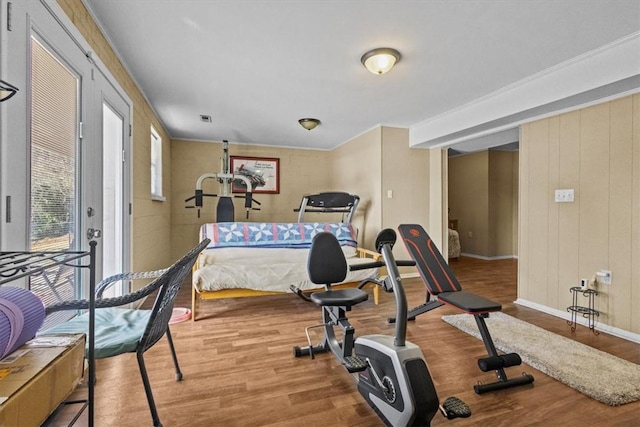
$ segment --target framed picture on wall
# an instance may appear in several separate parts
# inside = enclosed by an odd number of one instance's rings
[[[279,158],[246,157],[244,156],[230,156],[230,169],[233,174],[245,176],[251,183],[253,193],[279,193]],[[242,193],[246,192],[246,185],[244,181],[238,180],[234,180],[232,184],[232,193]]]

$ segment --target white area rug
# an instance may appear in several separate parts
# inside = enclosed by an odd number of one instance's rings
[[[506,353],[517,352],[526,364],[601,402],[614,406],[640,400],[640,366],[583,344],[547,331],[543,329],[500,312],[492,314],[485,320],[496,347]],[[477,338],[481,339],[475,320],[470,314],[442,316],[444,321]]]

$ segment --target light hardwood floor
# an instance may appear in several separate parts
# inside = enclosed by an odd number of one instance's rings
[[[171,327],[184,377],[183,381],[175,382],[171,358],[166,342],[162,340],[145,355],[160,416],[165,427],[176,426],[377,426],[383,425],[357,392],[355,380],[328,354],[318,355],[315,360],[293,357],[292,346],[305,344],[304,327],[320,322],[320,309],[292,295],[287,295],[202,302],[202,320],[183,322]],[[449,421],[437,413],[432,426],[516,426],[527,425],[640,426],[640,401],[614,408],[600,403],[525,365],[507,370],[508,375],[514,376],[525,370],[536,378],[533,385],[480,395],[474,394],[472,387],[477,381],[488,382],[495,380],[495,374],[482,372],[477,368],[476,359],[486,355],[482,342],[444,323],[440,316],[459,312],[445,306],[422,315],[408,325],[408,339],[422,348],[441,400],[455,394],[472,408],[472,418]],[[517,261],[513,260],[485,261],[464,257],[451,263],[464,289],[501,302],[504,312],[554,332],[608,352],[640,365],[640,345],[604,334],[594,335],[582,325],[572,334],[565,320],[515,305]],[[141,426],[152,425],[135,358],[132,354],[97,361],[96,426]],[[348,315],[358,335],[378,333],[393,334],[393,328],[385,319],[395,313],[392,294],[382,294],[379,308],[369,301],[354,308]],[[419,279],[405,279],[410,307],[424,301],[424,287]],[[179,296],[178,306],[189,306],[190,289],[187,282]]]

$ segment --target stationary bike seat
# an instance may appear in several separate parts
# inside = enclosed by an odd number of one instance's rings
[[[351,288],[347,289],[338,289],[327,291],[315,292],[310,295],[310,299],[315,303],[321,306],[337,306],[350,307],[368,299],[368,294],[367,292],[357,288]]]

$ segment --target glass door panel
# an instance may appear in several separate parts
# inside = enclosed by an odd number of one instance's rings
[[[38,40],[31,37],[31,117],[29,153],[30,157],[30,202],[29,251],[49,251],[76,250],[78,200],[77,193],[77,162],[80,78]],[[74,269],[61,266],[58,271],[30,279],[30,287],[47,305],[56,302],[77,298]]]
[[[123,149],[124,119],[105,102],[103,102],[102,107],[103,116],[102,121],[102,129],[103,173],[102,177],[103,185],[103,224],[102,228],[103,258],[103,278],[123,272],[123,238],[122,234],[123,226]],[[115,296],[116,292],[121,295],[122,291],[111,288],[107,292],[105,296]]]

